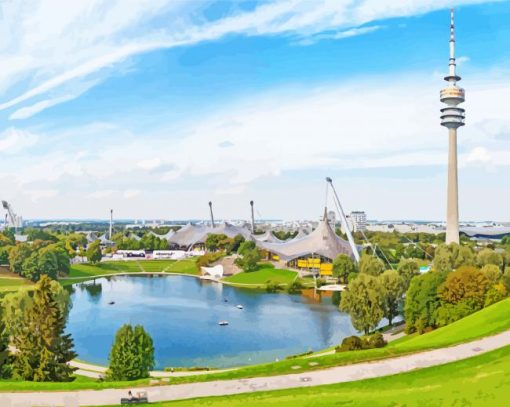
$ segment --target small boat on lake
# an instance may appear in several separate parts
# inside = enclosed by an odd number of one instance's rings
[[[116,304],[115,303],[114,301],[111,301],[107,304],[112,305]]]
[[[229,323],[228,321],[221,320],[223,321],[219,321],[218,324],[218,325],[222,326],[226,326],[230,324]]]
[[[235,307],[241,310],[244,308],[242,305],[238,305]]]

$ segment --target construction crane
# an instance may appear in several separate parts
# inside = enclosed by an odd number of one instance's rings
[[[17,229],[22,227],[22,217],[15,214],[14,210],[13,210],[11,205],[6,201],[2,200],[2,204],[3,208],[7,211],[6,218],[6,228],[14,228],[17,233]]]

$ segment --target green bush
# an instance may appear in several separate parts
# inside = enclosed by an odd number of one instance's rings
[[[294,280],[287,288],[287,292],[290,294],[299,294],[304,287],[302,283],[297,280]]]
[[[344,338],[341,345],[336,347],[334,351],[338,352],[351,351],[356,350],[367,349],[380,348],[384,347],[387,343],[381,333],[378,332],[371,335],[365,336],[361,338],[357,336],[352,336]]]
[[[363,341],[357,336],[351,336],[343,339],[341,346],[340,346],[336,348],[336,352],[347,351],[355,350],[359,350],[363,349]]]
[[[212,253],[207,253],[201,256],[196,259],[196,266],[199,272],[200,270],[201,272],[201,267],[207,267],[211,265],[225,256],[225,252],[210,252]]]
[[[384,339],[383,335],[381,333],[377,332],[367,337],[363,338],[366,345],[366,348],[379,348],[384,347],[387,343]]]
[[[267,281],[266,284],[266,292],[271,293],[275,293],[283,288],[281,286],[279,283],[271,281]]]

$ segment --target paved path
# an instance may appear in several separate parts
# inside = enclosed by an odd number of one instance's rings
[[[78,369],[75,374],[92,378],[97,378],[104,377],[107,370],[107,367],[96,365],[86,363],[72,360],[74,361],[69,362],[69,365]],[[237,368],[231,368],[229,369],[208,370],[182,371],[177,371],[173,372],[165,371],[151,371],[150,376],[154,378],[162,378],[181,377],[226,372],[231,370],[235,370]]]
[[[434,350],[383,360],[336,367],[317,371],[277,376],[230,380],[152,387],[147,388],[148,396],[150,402],[184,399],[198,397],[214,396],[303,387],[331,384],[365,379],[390,375],[447,363],[467,358],[505,346],[510,345],[510,330],[494,336],[480,339],[472,342],[441,349]],[[55,406],[114,405],[119,403],[121,397],[125,397],[128,389],[109,389],[96,391],[90,390],[67,392],[39,393],[0,393],[0,407]]]

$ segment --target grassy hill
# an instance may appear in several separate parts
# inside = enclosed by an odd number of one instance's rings
[[[475,357],[444,365],[391,376],[342,384],[268,392],[244,394],[233,396],[212,397],[175,402],[153,404],[159,406],[186,407],[196,406],[221,407],[225,406],[234,407],[276,406],[281,407],[303,407],[344,405],[351,406],[487,406],[495,407],[507,406],[510,399],[510,346]]]
[[[420,336],[414,335],[394,341],[384,348],[345,352],[310,358],[298,358],[260,365],[249,366],[221,373],[172,378],[172,383],[193,382],[275,375],[289,373],[299,373],[309,370],[313,370],[371,360],[375,360],[437,348],[449,346],[498,333],[510,329],[510,297],[504,300],[443,328]],[[42,383],[7,381],[0,380],[0,391],[57,390],[119,388],[142,386],[148,386],[148,380],[141,380],[137,382],[98,382],[81,377],[78,381],[69,383]],[[300,366],[299,370],[292,369],[295,366]],[[313,362],[318,363],[315,367]]]

